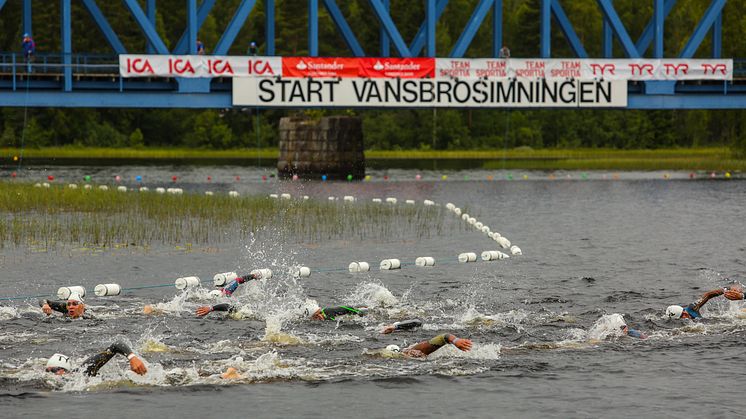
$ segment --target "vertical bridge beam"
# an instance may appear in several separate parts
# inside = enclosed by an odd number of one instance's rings
[[[318,56],[318,0],[308,0],[308,54],[313,57]]]
[[[265,50],[264,55],[269,56],[275,55],[275,5],[274,0],[265,0],[264,4],[265,6]]]
[[[496,58],[499,56],[499,52],[503,45],[503,0],[494,0],[493,11],[493,42],[492,57]]]
[[[156,27],[156,0],[147,0],[146,7],[146,14],[148,19],[153,26]],[[155,54],[155,49],[152,43],[148,41],[146,48],[146,54]]]
[[[65,92],[70,92],[72,89],[72,61],[71,56],[72,52],[71,41],[71,0],[61,0],[61,23],[62,51],[63,57],[62,57],[64,80],[63,87]]]
[[[664,0],[655,0],[654,8],[655,34],[654,38],[655,42],[654,41],[653,57],[658,59],[663,58],[664,48],[663,50],[664,38],[664,21],[665,17],[664,4]]]
[[[33,36],[32,25],[32,7],[31,0],[23,0],[23,29],[24,33],[27,33]]]
[[[427,19],[421,25],[418,31],[409,47],[412,56],[419,56],[426,43]],[[438,0],[436,6],[436,15],[435,19],[437,21],[442,14],[449,0]],[[382,27],[382,33],[386,33],[385,32]]]
[[[426,5],[426,12],[427,34],[427,48],[426,57],[435,57],[436,53],[436,0],[427,0]]]
[[[540,58],[551,58],[551,0],[541,0],[540,23]]]
[[[197,30],[199,30],[203,24],[210,12],[215,3],[215,0],[203,0],[199,7],[197,11]],[[189,30],[187,25],[187,28],[182,35],[177,43],[175,48],[171,52],[176,55],[181,55],[187,53],[188,47],[187,42],[188,44]]]
[[[197,11],[196,0],[187,0],[187,20],[188,46],[187,51],[192,55],[197,54],[198,26],[197,23]]]
[[[653,42],[655,35],[655,28],[657,15],[654,15],[653,19],[649,22],[636,44],[636,47],[640,56],[644,56],[651,43]],[[670,13],[672,9],[676,4],[677,0],[665,0],[664,4],[664,8],[663,19],[665,20]]]
[[[379,30],[380,32],[380,39],[381,57],[390,57],[390,41],[386,32],[382,26]],[[386,12],[390,12],[390,0],[383,0],[382,3],[384,8]],[[418,51],[415,55],[419,54]]]

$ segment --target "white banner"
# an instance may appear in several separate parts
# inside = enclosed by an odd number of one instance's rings
[[[186,55],[179,56],[165,55],[119,55],[120,74],[124,77],[174,77],[197,78],[230,77],[273,77],[282,75],[282,57],[230,56]]]
[[[585,80],[630,80],[635,81],[658,80],[733,80],[733,60],[703,59],[556,59],[458,59],[437,58],[436,63],[436,79],[462,78],[467,79],[483,78],[501,80],[514,78],[523,79],[535,79],[562,80],[571,78]]]
[[[475,79],[376,79],[354,78],[322,79],[272,78],[234,78],[233,83],[233,106],[298,107],[457,107],[516,107],[520,108],[543,107],[627,107],[627,85],[626,81],[560,80],[518,80],[510,81]]]

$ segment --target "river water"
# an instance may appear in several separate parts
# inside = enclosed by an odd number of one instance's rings
[[[706,291],[744,279],[746,183],[739,179],[711,180],[707,174],[672,173],[425,171],[401,170],[374,171],[369,182],[278,182],[261,169],[226,167],[31,167],[20,174],[26,180],[42,182],[51,173],[59,183],[79,181],[86,173],[103,182],[119,174],[129,187],[140,174],[148,186],[169,186],[172,175],[186,192],[237,190],[243,194],[289,193],[319,199],[353,194],[361,200],[390,197],[444,203],[453,202],[522,248],[523,254],[495,262],[456,263],[458,253],[500,249],[496,242],[470,227],[447,228],[427,239],[362,240],[354,237],[306,243],[268,231],[246,242],[184,247],[154,244],[144,248],[82,249],[72,246],[53,249],[5,248],[0,253],[2,296],[53,293],[61,285],[85,285],[89,294],[85,300],[96,319],[70,321],[41,315],[35,300],[4,302],[0,306],[0,406],[4,416],[55,415],[93,417],[309,417],[313,416],[406,417],[742,417],[745,407],[740,383],[745,363],[746,316],[741,303],[718,299],[705,305],[703,321],[667,320],[663,313],[669,304],[690,304]],[[235,270],[241,273],[265,266],[274,270],[274,278],[242,285],[233,301],[241,308],[234,317],[215,312],[202,319],[193,314],[197,306],[219,302],[207,296],[208,287],[183,293],[172,287],[141,289],[108,299],[94,297],[92,290],[97,283],[115,282],[127,287],[172,283],[175,277],[194,275],[209,279],[215,273]],[[51,377],[42,372],[46,358],[58,351],[79,362],[118,339],[128,342],[147,363],[150,372],[142,378],[129,371],[123,357],[114,358],[97,377]],[[381,349],[390,344],[409,345],[445,332],[474,340],[474,349],[466,354],[447,346],[424,360],[406,359]],[[305,311],[315,305],[330,306],[344,304],[369,306],[368,316],[325,322],[309,321]],[[421,330],[380,335],[383,324],[418,316],[425,324]],[[645,341],[620,335],[614,314],[622,314],[627,324],[650,335]],[[405,263],[401,270],[379,271],[377,262],[393,256]],[[345,269],[350,261],[369,261],[371,272],[352,274]],[[301,264],[313,269],[311,277],[295,279],[287,272]],[[437,265],[426,268],[412,266],[416,256],[434,256]],[[244,378],[228,382],[218,375],[233,365]],[[464,224],[457,216],[447,213],[446,225]],[[158,308],[155,315],[142,314],[145,303]]]

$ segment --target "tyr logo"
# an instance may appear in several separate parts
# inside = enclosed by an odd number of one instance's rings
[[[590,65],[592,69],[594,75],[598,75],[603,76],[607,74],[607,70],[609,75],[615,75],[616,65],[614,64],[601,64],[591,63]]]
[[[646,74],[652,76],[654,68],[653,64],[630,64],[631,72],[632,76],[638,75],[642,76],[644,71],[648,73]]]
[[[706,75],[711,72],[711,74],[715,75],[718,70],[721,74],[726,75],[727,73],[727,68],[726,64],[711,64],[704,63],[702,66],[704,70],[704,74]]]
[[[673,75],[678,76],[680,71],[684,75],[688,74],[689,65],[684,63],[678,64],[664,63],[663,66],[664,66],[666,75],[671,75],[671,71],[673,71]]]

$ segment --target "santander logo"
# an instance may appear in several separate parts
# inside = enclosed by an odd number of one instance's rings
[[[379,71],[383,70],[385,68],[383,64],[379,61],[376,61],[376,62],[373,67],[374,70]]]
[[[303,71],[307,70],[308,68],[307,64],[302,60],[296,65],[296,67],[297,69]]]

